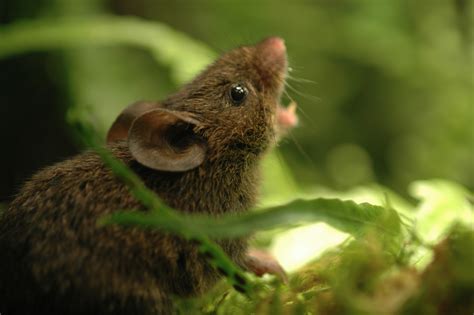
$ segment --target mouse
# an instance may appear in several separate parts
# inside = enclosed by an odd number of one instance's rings
[[[124,209],[147,211],[131,194],[126,184],[114,176],[95,151],[85,152],[39,171],[26,182],[0,218],[0,314],[173,314],[172,297],[198,296],[208,291],[222,276],[198,250],[197,245],[178,236],[154,230],[128,226],[101,226],[96,223],[102,217]],[[285,41],[278,37],[269,37],[253,45],[238,47],[225,53],[175,93],[161,101],[141,101],[131,104],[120,113],[107,134],[107,149],[140,177],[144,184],[169,206],[183,213],[203,213],[213,216],[244,213],[256,205],[261,178],[260,165],[264,155],[275,146],[280,138],[297,123],[294,104],[287,107],[280,104],[288,68]],[[283,272],[281,268],[264,255],[248,248],[248,236],[236,239],[215,241],[236,265],[260,275],[268,271]]]

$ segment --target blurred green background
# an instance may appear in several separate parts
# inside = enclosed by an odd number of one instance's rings
[[[267,36],[278,35],[286,39],[291,69],[287,94],[298,103],[301,123],[279,147],[280,154],[273,161],[283,160],[284,170],[278,173],[282,182],[294,182],[298,189],[308,190],[317,187],[342,190],[378,182],[406,196],[406,186],[414,180],[439,177],[459,182],[471,190],[474,186],[474,128],[472,0],[421,1],[403,0],[225,1],[123,0],[0,0],[0,47],[3,31],[32,20],[40,19],[67,37],[69,31],[63,24],[83,18],[107,16],[133,16],[160,23],[164,35],[168,26],[179,35],[153,38],[155,55],[143,45],[123,45],[120,38],[129,43],[149,36],[137,29],[118,30],[107,35],[117,39],[102,45],[100,40],[90,43],[56,45],[69,47],[9,55],[0,59],[0,132],[2,147],[0,158],[0,202],[9,200],[23,180],[39,168],[65,158],[81,150],[73,139],[66,117],[73,106],[93,107],[98,125],[104,132],[123,107],[139,99],[158,100],[173,92],[187,79],[218,54],[239,45],[254,43]],[[195,46],[183,49],[182,34],[199,42]],[[84,33],[94,38],[94,30],[85,22]],[[269,161],[266,177],[272,176],[272,165]],[[24,38],[20,46],[39,38]],[[4,52],[13,46],[4,43]],[[80,26],[74,35],[82,36]]]

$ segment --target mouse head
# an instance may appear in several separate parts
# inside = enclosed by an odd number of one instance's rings
[[[184,171],[197,167],[206,160],[228,159],[257,159],[276,139],[278,121],[276,117],[287,69],[286,49],[282,38],[271,37],[253,46],[243,46],[224,54],[182,89],[161,103],[141,102],[133,104],[122,113],[109,131],[108,140],[110,142],[128,137],[129,148],[133,156],[141,163],[154,169],[169,171]]]

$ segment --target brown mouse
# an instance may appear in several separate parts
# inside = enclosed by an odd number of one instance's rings
[[[143,230],[137,227],[97,226],[98,219],[117,210],[128,209],[146,210],[130,193],[126,185],[114,176],[95,152],[87,152],[40,171],[28,181],[0,219],[0,314],[170,314],[173,309],[170,296],[192,296],[206,292],[221,276],[198,251],[197,246],[176,236],[153,230]],[[281,131],[291,127],[288,121],[296,121],[293,110],[287,111],[279,105],[287,69],[286,49],[282,38],[271,37],[253,46],[243,46],[226,53],[175,94],[160,102],[138,102],[125,109],[108,132],[108,147],[114,155],[140,176],[144,183],[170,206],[180,211],[191,213],[201,212],[216,215],[243,212],[255,205],[259,181],[259,164],[263,156],[276,142]],[[255,254],[248,264],[246,239],[236,239],[217,242],[233,261],[242,267],[262,271]]]

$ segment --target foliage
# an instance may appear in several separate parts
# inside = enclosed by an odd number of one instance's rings
[[[474,245],[473,210],[469,205],[469,212],[457,216],[455,220],[450,222],[436,222],[438,235],[430,246],[409,234],[405,234],[402,247],[398,255],[393,255],[387,251],[379,232],[370,229],[361,237],[329,249],[323,255],[291,274],[288,286],[283,285],[276,279],[269,277],[262,279],[264,285],[259,294],[244,298],[224,285],[218,286],[204,298],[180,301],[181,313],[211,314],[363,314],[459,314],[469,312],[474,306],[472,295],[474,291],[474,280],[471,268],[474,262],[472,251]],[[446,195],[446,190],[433,196],[437,201],[463,203],[468,196],[454,193]],[[417,206],[426,213],[433,214],[438,210],[430,200],[423,201]],[[433,189],[439,185],[439,180],[431,182],[427,181],[417,184]],[[418,260],[421,254],[430,257],[434,252],[434,257],[420,267]],[[454,192],[457,185],[445,182]],[[417,210],[412,216],[419,215]],[[301,237],[300,242],[306,241]]]
[[[172,78],[178,83],[182,83],[190,79],[190,75],[194,74],[210,62],[214,56],[213,52],[205,46],[174,30],[164,24],[147,22],[136,18],[119,18],[111,16],[100,16],[102,17],[86,18],[51,19],[18,22],[0,30],[0,58],[27,52],[90,45],[130,45],[147,48],[157,61],[168,65],[172,71]]]
[[[266,287],[260,291],[260,295],[245,298],[224,286],[217,287],[204,298],[181,302],[182,314],[200,314],[378,314],[462,314],[470,311],[474,305],[472,298],[474,283],[470,267],[474,259],[468,249],[473,246],[473,230],[457,225],[451,231],[448,237],[435,247],[436,259],[423,271],[419,271],[386,255],[374,234],[368,234],[366,238],[357,240],[339,247],[327,253],[321,258],[290,276],[289,286],[286,286],[271,278],[265,279]],[[456,272],[446,273],[448,269]]]
[[[356,236],[364,234],[364,228],[368,227],[376,230],[381,234],[387,234],[388,237],[395,238],[400,234],[400,221],[398,215],[393,209],[380,207],[367,204],[357,204],[351,201],[344,201],[337,199],[328,199],[319,198],[308,200],[299,199],[291,202],[270,208],[254,210],[249,213],[237,216],[221,217],[217,219],[213,219],[200,215],[191,215],[181,218],[186,224],[189,231],[195,230],[204,235],[215,238],[234,238],[247,235],[253,232],[273,228],[284,225],[296,225],[313,221],[323,221],[345,232],[350,233]],[[117,212],[108,219],[106,223],[131,224],[149,228],[159,228],[178,233],[183,228],[179,226],[173,226],[172,222],[158,212],[147,213]]]

